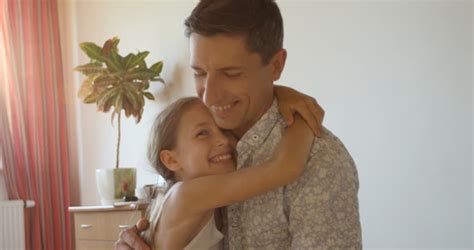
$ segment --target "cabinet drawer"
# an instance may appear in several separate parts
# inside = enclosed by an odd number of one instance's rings
[[[86,240],[77,240],[76,245],[76,250],[114,250],[115,248],[115,241],[106,241]]]
[[[97,240],[116,241],[121,230],[130,226],[133,226],[141,217],[141,211],[137,210],[132,211],[122,211],[100,212],[94,212],[74,213],[76,238],[78,240]]]

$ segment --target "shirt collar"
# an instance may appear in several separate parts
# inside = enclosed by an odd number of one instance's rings
[[[267,138],[278,120],[279,114],[278,103],[275,97],[270,108],[266,112],[243,136],[239,141],[237,145],[237,150],[239,153],[246,148],[253,149],[258,148]]]

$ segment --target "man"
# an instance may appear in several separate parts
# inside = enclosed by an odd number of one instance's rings
[[[283,23],[279,9],[274,0],[201,0],[185,22],[191,53],[191,65],[193,69],[197,93],[209,108],[217,123],[222,128],[232,130],[239,139],[237,165],[238,169],[258,164],[270,158],[284,131],[285,121],[279,112],[274,94],[274,81],[279,79],[284,67],[287,53],[283,48]],[[299,180],[289,185],[227,208],[226,245],[229,249],[357,249],[362,248],[357,196],[358,188],[358,177],[354,162],[342,143],[330,132],[323,128],[321,137],[315,139],[305,171]],[[131,229],[122,235],[120,243],[138,246],[142,243]]]

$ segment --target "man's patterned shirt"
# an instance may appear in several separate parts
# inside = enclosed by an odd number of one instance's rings
[[[359,186],[356,167],[351,157],[340,140],[324,127],[322,138],[315,138],[303,175],[295,182],[244,202],[227,207],[227,236],[226,248],[235,249],[361,249],[361,230],[359,216],[357,195]],[[258,165],[270,158],[281,139],[286,127],[285,122],[278,110],[276,99],[271,107],[253,127],[242,137],[237,146],[238,156],[237,169]]]

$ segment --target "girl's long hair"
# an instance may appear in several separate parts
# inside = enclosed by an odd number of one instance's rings
[[[163,150],[171,150],[176,147],[178,132],[180,121],[184,113],[195,103],[202,101],[197,97],[185,97],[177,100],[164,109],[156,118],[152,127],[148,147],[147,155],[150,162],[156,171],[164,178],[167,183],[167,191],[177,182],[174,172],[170,171],[161,160],[160,153]],[[158,195],[158,197],[154,199],[147,210],[146,216],[150,223],[148,229],[142,233],[142,236],[149,245],[153,247],[154,243],[153,240],[159,217],[158,212],[161,206],[161,199],[164,195]]]

